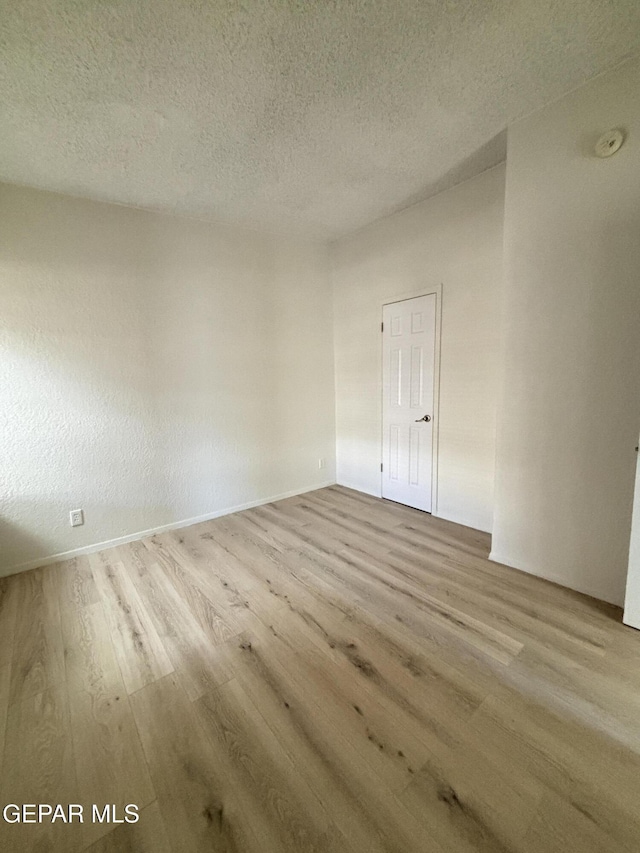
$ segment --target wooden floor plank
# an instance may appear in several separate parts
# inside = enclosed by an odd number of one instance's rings
[[[84,690],[90,693],[98,692],[103,693],[111,689],[122,687],[121,675],[102,604],[98,603],[82,607],[66,607],[62,624],[66,678],[67,685],[71,692]]]
[[[227,853],[243,853],[260,849],[257,840],[249,828],[236,793],[228,780],[221,776],[216,755],[199,721],[194,707],[188,700],[175,673],[153,683],[135,693],[130,699],[145,751],[161,813],[167,817],[165,824],[174,851],[223,851]]]
[[[59,605],[62,613],[68,608],[83,607],[100,602],[100,596],[91,569],[89,559],[85,557],[79,557],[59,564],[55,573],[59,594]]]
[[[113,829],[86,849],[87,853],[171,853],[172,849],[168,837],[161,812],[156,801],[139,811],[139,820],[135,823],[125,823]]]
[[[72,691],[69,695],[70,716],[76,769],[78,795],[87,815],[91,813],[93,803],[102,806],[106,803],[117,809],[118,816],[122,817],[126,805],[133,803],[141,809],[156,797],[152,785],[133,716],[124,686],[112,687],[104,692]],[[110,825],[87,821],[83,828],[83,844],[89,844],[110,830]]]
[[[143,579],[137,579],[137,588],[147,607],[147,611],[190,700],[194,701],[223,681],[229,680],[226,675],[221,676],[210,664],[212,645],[222,644],[232,636],[226,631],[216,636],[216,644],[212,643],[211,634],[205,633],[189,605],[193,600],[190,586],[185,591],[185,585],[175,586],[158,563],[151,563]]]
[[[101,595],[113,644],[127,692],[131,693],[173,671],[173,666],[157,633],[144,603],[138,594],[133,582],[120,562],[110,562],[108,555],[91,555],[93,575]]]
[[[0,781],[0,801],[4,804],[61,804],[79,803],[68,701],[66,690],[63,684],[14,702],[9,708],[6,729],[5,744]],[[8,823],[0,819],[0,849],[8,851],[76,851],[81,849],[83,838],[83,825],[60,822],[24,823]]]
[[[62,627],[65,647],[66,675],[79,801],[84,805],[86,814],[90,814],[93,803],[111,803],[121,815],[125,805],[135,803],[141,808],[155,798],[133,717],[101,603],[82,606],[83,597],[73,601],[67,600]],[[87,822],[83,828],[84,843],[89,844],[110,830],[110,825]]]
[[[197,712],[217,757],[217,765],[229,786],[235,790],[244,813],[249,819],[257,837],[261,839],[272,837],[274,849],[280,851],[313,851],[330,853],[349,852],[346,840],[336,829],[313,792],[281,746],[273,732],[267,725],[247,694],[234,678],[219,689],[204,696],[196,704]]]
[[[522,846],[523,853],[564,853],[575,850],[581,853],[631,853],[638,850],[637,846],[627,847],[601,829],[592,819],[573,806],[565,798],[550,794],[545,797],[527,833]]]
[[[6,725],[9,704],[10,686],[10,678],[11,670],[9,665],[0,667],[0,767],[2,767]]]
[[[468,741],[428,759],[402,794],[401,799],[417,818],[427,823],[444,849],[457,853],[506,853],[517,849],[530,826],[544,793],[544,786],[506,761],[494,761],[480,746]]]
[[[17,595],[20,585],[16,578],[0,578],[0,668],[11,664],[16,633]]]
[[[17,618],[15,624],[11,670],[10,702],[17,702],[40,693],[54,686],[64,683],[65,671],[58,595],[53,573],[48,569],[37,569],[15,577]]]

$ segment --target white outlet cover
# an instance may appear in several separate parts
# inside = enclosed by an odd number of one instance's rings
[[[72,527],[82,526],[84,523],[84,519],[83,510],[80,509],[76,510],[70,511],[69,518],[70,516],[70,523]]]
[[[603,134],[596,143],[595,150],[596,157],[605,158],[609,157],[616,153],[621,147],[624,141],[624,133],[619,129],[612,129]]]

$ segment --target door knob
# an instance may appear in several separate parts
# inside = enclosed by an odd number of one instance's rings
[[[414,422],[423,422],[421,421],[427,422],[431,421],[431,416],[429,415],[424,415],[422,418],[414,420],[416,421]]]

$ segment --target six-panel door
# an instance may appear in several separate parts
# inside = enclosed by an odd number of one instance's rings
[[[436,298],[435,293],[386,305],[383,309],[383,452],[382,497],[422,510],[430,512],[432,500],[433,414],[434,388]]]

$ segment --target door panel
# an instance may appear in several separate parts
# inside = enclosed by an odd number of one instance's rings
[[[435,349],[435,323],[436,295],[423,296],[386,305],[383,309],[383,452],[382,497],[431,512],[432,496],[433,412]],[[426,414],[431,420],[421,420]]]

